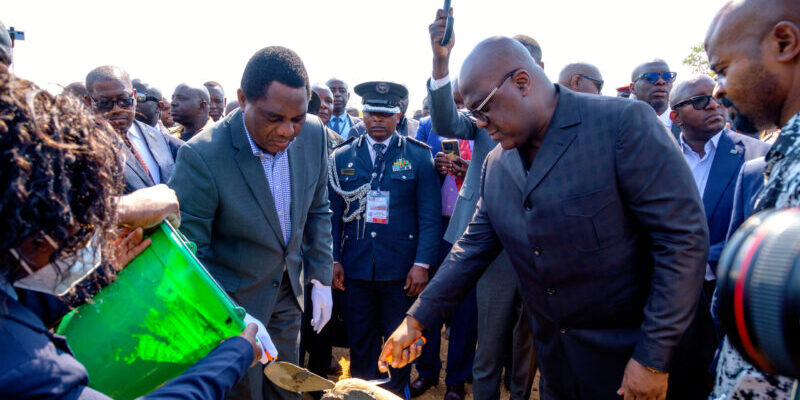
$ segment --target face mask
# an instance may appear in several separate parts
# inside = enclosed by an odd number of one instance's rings
[[[57,296],[62,296],[68,292],[76,285],[99,266],[101,259],[98,249],[94,246],[95,236],[89,242],[86,247],[80,250],[74,255],[62,260],[57,260],[33,272],[28,263],[23,260],[16,251],[11,251],[12,255],[18,260],[23,268],[28,272],[28,276],[14,282],[13,286],[24,289],[51,294]],[[55,249],[57,246],[51,238],[45,237]],[[61,273],[57,272],[56,267]]]

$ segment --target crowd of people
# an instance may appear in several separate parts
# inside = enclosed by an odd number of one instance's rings
[[[0,214],[7,228],[0,235],[0,397],[12,399],[57,398],[107,398],[91,388],[91,377],[53,329],[64,314],[89,299],[150,244],[144,232],[167,218],[197,247],[196,255],[224,291],[247,311],[247,328],[145,398],[298,399],[300,395],[277,387],[263,373],[268,358],[303,365],[320,376],[338,373],[332,347],[348,347],[352,377],[376,380],[392,370],[385,388],[407,400],[421,395],[445,378],[445,400],[465,400],[470,385],[474,399],[499,399],[503,385],[514,400],[528,400],[538,370],[541,399],[790,399],[798,381],[758,370],[731,345],[717,315],[717,264],[728,239],[753,212],[800,206],[800,7],[795,0],[743,0],[726,4],[711,22],[704,44],[714,76],[678,77],[665,60],[642,60],[616,98],[601,95],[605,80],[596,65],[578,62],[565,66],[554,83],[545,75],[542,47],[529,35],[487,38],[470,51],[455,79],[449,61],[456,35],[443,45],[449,11],[438,10],[429,28],[433,64],[423,107],[408,118],[408,87],[388,80],[357,83],[351,90],[361,99],[361,110],[350,107],[351,85],[336,77],[313,85],[298,54],[282,46],[264,47],[248,60],[234,99],[213,79],[203,84],[179,83],[169,100],[143,79],[132,79],[121,66],[99,66],[55,96],[11,72],[10,40],[0,23]],[[441,338],[448,337],[446,371],[442,371]]]

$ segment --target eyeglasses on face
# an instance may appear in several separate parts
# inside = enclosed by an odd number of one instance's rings
[[[518,68],[507,73],[494,88],[475,109],[467,113],[467,117],[471,120],[476,123],[480,121],[484,122],[488,122],[488,118],[482,110],[504,83],[508,79],[521,69]]]
[[[134,102],[134,98],[131,94],[131,96],[114,99],[107,99],[97,100],[92,98],[93,105],[98,111],[105,112],[111,111],[114,107],[115,104],[123,109],[128,109],[132,107]]]
[[[714,99],[712,95],[702,95],[700,96],[696,96],[680,102],[675,104],[672,108],[674,110],[690,103],[695,110],[702,110],[706,108],[709,104],[712,99],[718,104],[722,104],[722,102]]]
[[[634,83],[639,80],[644,79],[651,84],[655,84],[660,79],[664,80],[664,82],[669,83],[674,81],[677,75],[677,72],[647,72],[649,73],[644,73],[638,76],[634,81]]]
[[[599,94],[600,91],[601,93],[604,84],[604,80],[595,78],[584,74],[579,74],[577,75],[588,80],[592,82],[597,89]]]

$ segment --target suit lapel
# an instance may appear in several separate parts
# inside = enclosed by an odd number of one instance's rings
[[[142,166],[138,161],[132,151],[125,145],[123,145],[125,162],[126,167],[132,170],[142,181],[147,187],[156,185],[155,184],[152,179]]]
[[[171,159],[171,155],[168,148],[164,146],[159,146],[159,140],[163,143],[162,139],[155,136],[155,129],[137,121],[133,121],[138,127],[143,136],[151,154],[158,165],[160,174],[164,183],[168,179],[163,179],[168,175],[168,171],[164,167],[175,162]],[[168,150],[166,154],[160,150],[164,150]]]
[[[368,146],[369,146],[364,136],[362,136],[357,139],[358,143],[356,144],[357,162],[367,171],[371,174],[374,168],[369,152]]]
[[[232,144],[238,151],[235,157],[236,162],[256,201],[259,205],[269,225],[281,246],[285,246],[285,241],[283,237],[272,194],[270,190],[264,170],[259,158],[253,155],[244,127],[241,115],[234,115],[231,119],[231,123],[230,127]],[[241,114],[238,110],[236,113]]]
[[[508,150],[503,150],[501,153],[501,159],[512,178],[512,179],[517,185],[520,191],[524,191],[526,178],[524,167],[518,151],[515,147],[514,149]]]
[[[576,136],[575,131],[568,128],[581,123],[579,106],[574,94],[568,91],[560,91],[560,87],[556,85],[557,90],[560,94],[557,106],[541,146],[533,162],[527,178],[523,192],[523,198],[527,198],[530,192],[534,190],[567,149]]]
[[[734,143],[732,139],[727,135],[728,131],[726,129],[720,136],[714,159],[709,174],[705,189],[702,198],[707,218],[711,217],[726,188],[728,187],[735,177],[741,164],[743,163],[744,151],[744,146],[740,143]]]

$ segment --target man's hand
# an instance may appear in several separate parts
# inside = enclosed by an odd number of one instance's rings
[[[344,291],[345,289],[343,282],[344,282],[344,272],[343,265],[338,262],[334,262],[333,267],[333,272],[332,289],[337,290]]]
[[[465,177],[467,170],[469,166],[469,160],[465,160],[459,156],[456,161],[452,163],[453,167],[452,167],[450,172],[455,176],[461,178]]]
[[[666,399],[669,373],[663,372],[652,372],[631,357],[626,366],[622,383],[617,392],[618,395],[624,396],[624,400],[632,400],[636,399],[649,400],[662,400]]]
[[[415,341],[422,336],[423,325],[411,316],[407,316],[400,325],[387,340],[384,345],[378,360],[379,371],[384,372],[388,371],[389,364],[393,368],[401,368],[407,365],[419,356],[422,350],[422,346],[412,345]],[[391,363],[387,362],[391,359]]]
[[[413,265],[408,274],[405,286],[402,288],[407,291],[408,289],[407,296],[411,297],[416,296],[424,289],[427,284],[428,280],[428,270],[420,266],[415,264]]]
[[[254,357],[253,361],[250,366],[251,367],[255,365],[259,362],[262,353],[262,349],[260,345],[256,342],[256,336],[258,329],[257,324],[251,323],[246,325],[244,331],[240,334],[238,336],[243,338],[248,341],[251,345],[254,353]]]
[[[156,225],[166,218],[176,229],[180,224],[180,211],[177,196],[174,191],[164,184],[154,186],[138,190],[125,196],[121,196],[118,200],[117,209],[117,224],[121,226],[140,227],[146,229]]]
[[[331,318],[333,301],[332,298],[331,287],[324,285],[315,279],[310,280],[313,284],[311,293],[312,309],[312,317],[311,324],[317,334],[321,332],[321,331]]]
[[[120,271],[151,244],[151,238],[143,239],[143,229],[139,227],[134,229],[128,228],[122,228],[117,234],[117,238],[114,242],[113,247],[113,258],[111,265],[116,272]]]
[[[446,46],[441,46],[440,43],[445,34],[448,12],[439,8],[436,13],[435,21],[429,27],[429,32],[431,39],[431,44],[433,52],[433,79],[439,79],[449,74],[449,56],[455,42],[455,32],[453,32],[450,40]],[[451,7],[449,11],[449,16],[453,16],[453,8]]]
[[[449,173],[453,167],[453,162],[442,152],[437,152],[434,158],[434,163],[436,171],[441,175],[445,175]]]
[[[258,359],[263,365],[278,358],[278,352],[268,332],[262,322],[248,314],[245,315],[244,321],[247,326],[253,325],[257,325],[257,331],[255,336],[258,340],[258,344],[261,350]]]

